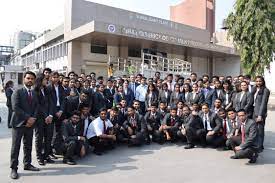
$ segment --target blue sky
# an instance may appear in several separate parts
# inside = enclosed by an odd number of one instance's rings
[[[61,24],[64,18],[64,14],[63,9],[65,0],[10,0],[6,1],[1,1],[0,12],[1,21],[0,38],[0,45],[7,44],[11,42],[14,32],[22,30],[36,32],[43,32],[44,30],[53,28],[58,25]],[[150,15],[166,19],[169,19],[169,5],[175,5],[183,0],[88,0],[95,2],[112,6],[133,11]],[[219,29],[221,26],[222,20],[227,17],[228,13],[233,9],[233,5],[235,0],[216,0],[216,29]]]

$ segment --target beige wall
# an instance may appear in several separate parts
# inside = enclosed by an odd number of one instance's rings
[[[170,7],[170,20],[180,23],[200,28],[209,30],[211,35],[214,32],[215,28],[215,6],[212,1],[213,0],[184,0],[184,1],[177,5],[173,6]]]

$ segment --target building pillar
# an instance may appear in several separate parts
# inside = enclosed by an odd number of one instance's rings
[[[81,42],[74,41],[70,41],[69,43],[68,41],[68,54],[67,58],[68,58],[67,72],[74,71],[77,73],[81,73],[82,66],[85,64],[83,58],[82,60],[81,47]]]

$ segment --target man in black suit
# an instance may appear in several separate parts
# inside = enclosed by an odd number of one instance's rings
[[[170,113],[166,114],[166,115],[163,120],[162,123],[161,127],[159,129],[166,138],[167,141],[175,142],[178,138],[177,139],[180,125],[181,127],[181,122],[179,116],[177,114],[177,107],[170,109]]]
[[[264,78],[261,76],[257,76],[256,79],[256,86],[252,88],[252,93],[251,91],[252,96],[254,99],[253,110],[254,108],[253,118],[256,122],[257,124],[258,136],[259,148],[259,152],[262,152],[264,148],[264,144],[263,146],[264,141],[265,129],[264,130],[265,125],[265,121],[267,116],[267,107],[270,94],[270,91],[266,87]]]
[[[65,152],[63,160],[63,163],[70,165],[75,165],[76,163],[73,157],[76,154],[80,156],[81,157],[85,156],[86,152],[86,147],[85,142],[86,138],[83,135],[83,130],[84,127],[80,117],[80,112],[78,111],[73,111],[72,116],[71,116],[69,121],[65,123],[63,123],[62,129],[62,133],[65,145]]]
[[[38,103],[38,99],[36,93],[32,89],[36,76],[33,72],[27,71],[24,75],[24,86],[16,90],[15,91],[12,96],[12,107],[13,111],[11,120],[12,130],[12,137],[11,160],[11,166],[10,164],[11,172],[10,176],[13,180],[18,178],[17,168],[18,170],[18,158],[20,150],[21,141],[23,137],[24,161],[24,170],[39,171],[39,169],[35,167],[31,164],[32,141],[33,139],[33,127],[36,121],[37,115]]]
[[[63,143],[61,127],[63,119],[65,115],[63,114],[65,111],[65,96],[63,88],[59,83],[59,73],[57,72],[53,72],[51,78],[51,86],[50,84],[47,88],[49,92],[50,96],[50,99],[52,104],[52,108],[54,116],[53,115],[53,120],[55,127],[55,132],[53,138],[52,144],[56,154],[62,154],[62,141]],[[53,156],[51,156],[54,158],[57,158]]]
[[[94,116],[98,116],[99,114],[100,109],[105,108],[106,108],[108,102],[106,96],[105,98],[103,91],[104,93],[104,85],[100,84],[102,85],[99,85],[98,91],[95,93],[94,98]]]
[[[149,139],[150,141],[150,136],[148,135],[152,135],[152,140],[153,142],[162,143],[164,142],[164,140],[163,136],[159,130],[159,129],[161,125],[161,115],[158,111],[157,113],[157,103],[156,105],[155,103],[151,105],[151,110],[147,112],[144,118],[145,121],[147,125],[147,140]]]
[[[62,85],[65,97],[66,97],[70,95],[70,91],[71,91],[69,87],[69,81],[70,81],[69,77],[64,77],[62,81]]]
[[[206,132],[204,129],[203,123],[202,120],[198,114],[198,111],[194,110],[193,110],[190,116],[188,121],[182,130],[182,133],[185,134],[187,141],[187,146],[183,147],[186,149],[190,149],[195,147],[195,140],[198,139],[204,148],[205,144],[205,140]]]
[[[108,80],[107,82],[107,86],[105,90],[104,91],[104,96],[106,97],[107,101],[107,109],[111,109],[113,106],[113,102],[114,98],[115,90],[113,87],[113,82],[112,80]]]
[[[164,83],[162,86],[162,90],[159,91],[159,97],[158,95],[159,99],[158,97],[159,102],[164,102],[166,105],[167,106],[171,105],[170,104],[171,91],[169,90],[168,89],[167,83]]]
[[[230,157],[232,158],[230,159],[239,159],[246,158],[250,159],[248,163],[255,163],[257,159],[258,155],[258,148],[257,129],[257,125],[254,120],[250,119],[248,119],[246,111],[242,108],[238,113],[238,118],[240,122],[238,128],[238,135],[231,137],[231,146],[235,153],[235,155]]]
[[[137,146],[141,145],[145,142],[146,130],[146,124],[142,115],[136,113],[133,107],[128,107],[127,110],[127,117],[123,125],[125,130],[126,130],[128,138],[128,145],[131,146]]]
[[[83,92],[82,90],[79,96],[75,96],[67,98],[66,102],[65,113],[66,119],[68,119],[72,116],[73,112],[73,111],[81,109],[79,108],[82,103],[87,103],[88,105],[88,99],[89,93],[87,91],[83,90]]]
[[[202,110],[200,114],[199,114],[203,122],[204,127],[206,134],[206,143],[209,145],[211,145],[215,148],[219,146],[223,143],[222,130],[222,119],[216,114],[210,111],[208,104],[204,103],[202,106]]]
[[[128,87],[133,91],[134,95],[135,98],[136,94],[136,89],[138,85],[139,87],[139,84],[135,81],[136,79],[137,78],[133,75],[131,75],[130,78],[129,86]]]
[[[116,107],[112,107],[110,111],[110,112],[107,113],[107,120],[108,118],[113,125],[114,133],[116,136],[117,142],[121,142],[120,143],[125,141],[127,136],[125,131],[123,127],[124,119],[120,114],[119,116],[119,112],[120,112],[118,108]]]
[[[210,87],[210,85],[209,81],[205,81],[207,82],[204,82],[204,88],[202,90],[203,96],[204,94],[205,103],[207,103],[211,109],[215,99],[215,90]]]

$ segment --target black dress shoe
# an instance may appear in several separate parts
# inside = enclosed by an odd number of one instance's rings
[[[40,169],[30,164],[25,166],[24,165],[24,170],[33,171],[40,171]]]
[[[50,154],[49,157],[52,159],[58,159],[54,154]]]
[[[194,145],[192,144],[188,144],[188,145],[183,148],[186,149],[190,149],[194,148]]]
[[[10,178],[13,179],[18,179],[19,177],[16,169],[12,169],[11,171]]]
[[[38,163],[40,166],[44,166],[45,164],[44,160],[40,159],[38,159]]]
[[[93,151],[93,153],[99,156],[103,155],[102,154],[102,152],[98,151]]]
[[[54,164],[56,162],[49,157],[47,159],[46,157],[46,162],[50,164]]]
[[[74,159],[73,158],[69,158],[67,162],[68,165],[76,165],[76,163]]]
[[[250,164],[256,163],[258,156],[257,152],[256,154],[255,152],[254,154],[251,158],[248,163],[252,163]]]
[[[238,157],[234,155],[229,158],[233,159],[238,159]]]

